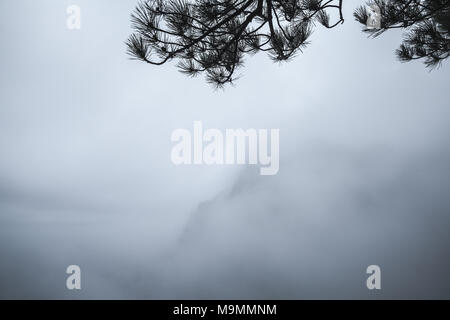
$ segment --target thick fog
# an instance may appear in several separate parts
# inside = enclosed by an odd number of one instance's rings
[[[0,37],[2,41],[0,60],[0,298],[90,298],[161,299],[232,298],[236,299],[357,298],[450,298],[450,127],[450,63],[430,73],[419,60],[402,65],[393,54],[401,41],[401,31],[390,32],[369,40],[351,14],[360,1],[344,1],[345,24],[329,31],[318,25],[311,38],[311,44],[290,63],[275,64],[263,53],[248,58],[235,85],[216,91],[201,77],[191,79],[178,72],[173,63],[158,67],[128,59],[124,43],[131,31],[129,16],[137,1],[77,0],[66,1],[37,0],[1,0]],[[276,176],[261,176],[256,165],[174,165],[170,160],[172,131],[181,127],[190,130],[197,119],[207,128],[280,128],[280,170]],[[82,290],[66,290],[66,266],[76,264],[82,269]],[[66,7],[72,3],[81,6],[81,30],[66,29]],[[373,264],[381,266],[381,290],[366,289],[366,267]]]

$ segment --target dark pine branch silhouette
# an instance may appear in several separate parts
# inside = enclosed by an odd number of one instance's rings
[[[132,16],[132,26],[135,31],[127,40],[128,52],[132,57],[154,65],[161,65],[173,59],[177,59],[180,70],[190,76],[205,73],[208,81],[218,86],[230,83],[235,79],[236,69],[243,64],[244,54],[253,54],[259,51],[267,52],[274,61],[288,60],[304,48],[316,21],[328,28],[333,28],[344,21],[342,11],[342,0],[176,0],[148,0],[138,4]],[[329,13],[333,9],[337,14],[336,21],[332,22]]]
[[[361,6],[354,13],[356,20],[365,25],[368,19],[370,14],[367,7],[374,7],[374,5],[379,9],[380,19],[380,28],[376,29],[372,28],[365,28],[364,31],[369,33],[375,37],[390,29],[401,28],[406,30],[403,41],[396,53],[399,59],[404,62],[419,59],[424,59],[425,66],[432,68],[439,66],[441,62],[450,56],[450,0],[374,0],[367,3],[367,6]]]

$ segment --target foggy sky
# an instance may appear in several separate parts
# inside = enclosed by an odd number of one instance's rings
[[[2,40],[0,83],[0,298],[194,299],[199,298],[269,299],[324,298],[450,298],[450,221],[449,62],[431,73],[418,61],[402,65],[393,54],[401,40],[401,31],[391,31],[375,39],[368,39],[351,14],[360,1],[344,1],[345,24],[329,31],[318,25],[311,38],[311,44],[291,62],[277,65],[262,53],[247,58],[236,85],[215,92],[202,77],[192,79],[180,74],[172,63],[157,68],[128,59],[124,42],[131,31],[129,17],[137,1],[76,0],[70,1],[0,1],[0,36]],[[190,130],[197,119],[207,128],[280,128],[280,172],[274,176],[260,176],[256,166],[174,166],[170,160],[171,132],[181,127]],[[70,291],[65,288],[66,266],[77,263],[82,269],[82,291]],[[77,3],[82,9],[82,30],[72,31],[66,29],[66,6]],[[365,287],[367,265],[380,265],[382,274],[382,291],[370,291]]]

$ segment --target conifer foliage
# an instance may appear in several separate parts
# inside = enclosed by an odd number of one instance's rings
[[[243,64],[244,56],[253,54],[260,51],[267,52],[274,61],[287,61],[303,49],[308,44],[308,40],[316,21],[327,28],[333,28],[344,21],[342,10],[342,0],[170,0],[148,0],[139,3],[132,15],[132,27],[135,31],[127,41],[128,53],[134,58],[155,65],[160,65],[175,59],[180,70],[191,77],[204,72],[208,81],[219,87],[236,79],[236,69]],[[330,11],[334,11],[334,22],[330,15]]]

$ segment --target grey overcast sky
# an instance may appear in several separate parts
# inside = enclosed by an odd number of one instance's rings
[[[172,63],[157,68],[127,59],[124,43],[131,31],[129,15],[138,1],[76,0],[1,0],[0,5],[0,66],[0,298],[237,298],[450,298],[450,144],[449,140],[450,104],[449,62],[431,73],[419,62],[400,64],[393,54],[401,40],[401,31],[389,32],[376,39],[368,39],[351,15],[359,0],[344,1],[345,24],[329,31],[317,26],[305,51],[289,63],[277,65],[262,53],[248,58],[235,87],[216,92],[201,78],[190,79],[179,73]],[[280,128],[280,170],[277,176],[261,176],[254,166],[175,166],[170,162],[171,132],[178,128],[191,129],[194,120],[201,120],[206,128]],[[82,268],[82,291],[70,291],[65,288],[65,268],[74,263]],[[382,290],[374,292],[365,287],[367,265],[378,264],[382,271]],[[77,3],[81,9],[82,29],[71,31],[66,28],[66,6]]]

